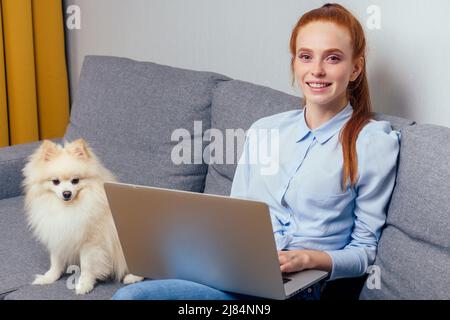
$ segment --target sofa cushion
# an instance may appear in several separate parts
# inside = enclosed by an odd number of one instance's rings
[[[238,80],[230,81],[219,83],[213,92],[213,100],[211,110],[211,126],[223,133],[225,146],[225,137],[226,129],[240,129],[247,130],[253,122],[263,117],[299,108],[302,99],[270,88]],[[223,158],[218,160],[223,163],[211,163],[208,168],[208,173],[206,179],[204,193],[223,195],[229,195],[238,157],[243,147],[243,139],[239,145],[235,143],[233,163],[227,164],[225,151],[224,147]]]
[[[49,262],[48,254],[45,251],[33,237],[31,231],[28,230],[23,205],[23,196],[5,199],[0,201],[0,233],[1,237],[0,246],[0,294],[17,288],[33,282],[34,274],[41,274],[47,270]]]
[[[412,125],[416,124],[416,122],[411,120],[399,117],[375,112],[374,115],[374,120],[381,121],[388,121],[391,125],[391,126],[394,130],[401,131],[405,128]]]
[[[69,141],[82,137],[90,144],[104,163],[122,182],[202,192],[208,165],[202,162],[201,151],[197,163],[177,165],[171,161],[172,148],[180,142],[170,139],[175,129],[184,129],[189,134],[184,141],[204,147],[207,143],[202,141],[204,131],[210,127],[210,107],[212,96],[212,90],[218,82],[229,79],[216,73],[188,70],[146,62],[139,62],[124,58],[97,56],[87,56],[82,67],[78,89],[72,108],[70,122],[65,138]],[[201,121],[202,129],[194,135],[194,121]]]
[[[416,125],[402,130],[402,134],[398,173],[396,183],[388,211],[387,222],[380,239],[377,256],[374,264],[379,268],[381,289],[364,287],[360,296],[361,299],[450,299],[450,239],[449,235],[450,225],[450,168],[447,163],[450,156],[450,128],[432,125]]]

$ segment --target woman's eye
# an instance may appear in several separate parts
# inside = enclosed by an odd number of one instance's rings
[[[74,178],[76,179],[72,179],[71,181],[72,185],[73,183],[74,185],[79,183],[79,178]]]
[[[54,179],[53,178],[52,183],[56,186],[60,184],[60,180],[56,179]]]
[[[333,61],[338,61],[341,59],[337,56],[330,56],[329,59],[331,59]]]
[[[309,55],[303,54],[304,55],[300,55],[299,58],[303,60],[307,60],[311,57]]]

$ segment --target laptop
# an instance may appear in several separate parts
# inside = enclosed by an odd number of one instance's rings
[[[104,183],[105,190],[127,264],[131,273],[152,279],[183,279],[213,287],[219,290],[265,298],[282,300],[290,297],[328,276],[328,272],[317,270],[307,270],[295,273],[281,274],[268,206],[263,202],[184,191],[119,183]]]

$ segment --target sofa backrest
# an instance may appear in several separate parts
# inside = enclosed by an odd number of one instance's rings
[[[82,137],[88,142],[102,161],[122,182],[203,192],[207,165],[202,161],[201,150],[197,154],[191,153],[192,164],[177,165],[171,158],[174,147],[182,140],[185,144],[187,150],[189,146],[200,145],[200,149],[205,147],[206,143],[203,139],[203,134],[210,126],[210,108],[212,97],[212,90],[216,84],[230,78],[214,73],[188,70],[146,62],[140,62],[123,58],[99,56],[86,56],[80,76],[78,91],[74,99],[69,126],[64,138],[69,141]],[[179,128],[185,137],[172,142],[172,134]],[[194,132],[194,121],[201,123],[200,129]]]
[[[373,273],[370,286],[364,286],[360,298],[365,299],[450,299],[450,168],[449,164],[450,154],[450,128],[433,125],[416,125],[402,129],[402,135],[397,178],[388,213],[386,226],[380,240],[376,260],[374,264],[378,269]]]

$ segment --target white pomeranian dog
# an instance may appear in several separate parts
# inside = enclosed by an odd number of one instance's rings
[[[143,278],[129,274],[112,216],[109,207],[103,185],[105,181],[116,181],[114,175],[104,167],[84,140],[80,139],[70,143],[65,142],[63,147],[46,139],[41,145],[29,158],[23,172],[25,178],[23,184],[25,191],[25,207],[29,226],[37,238],[49,251],[51,267],[44,275],[37,275],[32,284],[37,285],[51,284],[60,278],[69,265],[80,265],[80,271],[79,280],[75,287],[76,294],[85,294],[91,291],[94,287],[96,280],[105,280],[109,278],[128,284],[143,280]]]

